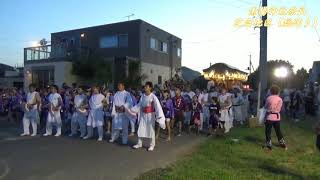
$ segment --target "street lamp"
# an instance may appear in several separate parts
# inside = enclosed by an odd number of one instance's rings
[[[36,47],[40,45],[39,41],[32,41],[31,44],[32,47]]]
[[[287,78],[289,74],[288,68],[286,67],[282,67],[284,66],[280,67],[279,67],[274,70],[274,73],[275,77],[281,79],[281,84],[285,87],[287,84],[288,86]]]

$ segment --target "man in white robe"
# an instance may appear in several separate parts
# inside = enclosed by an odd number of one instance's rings
[[[128,115],[125,110],[125,107],[131,108],[132,104],[132,99],[130,93],[125,90],[125,88],[124,83],[120,82],[119,84],[118,82],[118,91],[114,96],[113,106],[111,114],[112,118],[112,131],[111,138],[109,142],[112,143],[119,138],[120,132],[122,129],[122,144],[127,144],[128,142],[128,129],[130,118],[134,118]]]
[[[38,92],[35,91],[35,87],[32,83],[30,86],[29,84],[29,92],[27,95],[27,99],[24,109],[25,107],[25,110],[23,118],[23,130],[24,130],[23,134],[20,135],[22,136],[26,136],[30,135],[29,129],[30,123],[31,123],[33,131],[31,136],[36,136],[37,134],[37,123],[39,116],[39,110],[41,102],[41,99]]]
[[[232,105],[234,121],[235,119],[237,123],[238,122],[242,125],[243,125],[244,121],[242,109],[243,103],[244,105],[244,100],[242,95],[239,91],[238,89],[234,89],[234,93],[232,99]]]
[[[61,136],[61,129],[62,125],[61,116],[60,112],[62,104],[62,99],[61,95],[56,92],[58,92],[58,88],[56,85],[52,85],[50,89],[51,93],[49,96],[49,110],[47,120],[46,129],[46,133],[42,136],[48,136],[52,135],[52,126],[55,125],[57,130],[56,134],[54,135],[57,137]]]
[[[86,132],[86,128],[87,118],[88,112],[86,108],[87,108],[87,96],[84,94],[82,86],[77,89],[78,93],[75,97],[74,100],[74,112],[72,116],[71,123],[71,134],[68,136],[73,136],[77,134],[78,125],[80,128],[80,138],[82,138],[85,136]]]
[[[98,137],[99,135],[98,141],[102,141],[103,139],[103,130],[104,120],[103,103],[104,99],[105,101],[105,96],[101,94],[99,89],[97,86],[93,86],[95,87],[92,87],[92,93],[91,97],[89,101],[89,107],[90,109],[87,121],[87,135],[82,139],[88,139],[92,138],[93,134],[93,129],[96,128],[97,128],[98,132]]]
[[[153,86],[151,82],[146,82],[145,87],[145,94],[143,94],[138,104],[132,108],[127,111],[131,113],[134,115],[134,114],[138,114],[139,125],[138,132],[138,143],[132,147],[135,149],[137,149],[142,147],[142,138],[150,138],[151,140],[150,147],[149,145],[148,151],[153,151],[155,147],[155,122],[158,122],[161,128],[165,130],[165,117],[160,103],[158,99],[152,92],[152,88]]]

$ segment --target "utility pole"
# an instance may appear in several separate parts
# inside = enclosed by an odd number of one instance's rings
[[[249,76],[252,72],[252,60],[251,62],[252,57],[250,53],[249,58]]]
[[[267,14],[263,16],[262,17],[262,25],[260,28],[260,48],[259,71],[260,78],[259,79],[259,98],[260,102],[258,102],[258,109],[261,105],[260,101],[261,102],[263,102],[263,98],[265,97],[265,90],[267,87],[268,78],[267,73],[268,72],[267,65],[267,27],[266,22],[267,18]],[[262,0],[262,8],[267,7],[267,0]]]

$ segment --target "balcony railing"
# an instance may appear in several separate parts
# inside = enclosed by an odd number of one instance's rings
[[[32,47],[24,48],[24,61],[37,60],[49,59],[51,56],[51,45],[44,45],[46,46],[42,46]]]
[[[24,48],[24,61],[25,61],[44,60],[56,58],[62,58],[66,57],[66,52],[65,48],[61,47],[53,47],[50,45],[43,45],[45,46],[41,46]]]

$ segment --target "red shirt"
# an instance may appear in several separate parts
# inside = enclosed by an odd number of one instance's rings
[[[182,96],[176,97],[178,96],[174,97],[174,102],[173,100],[174,108],[176,111],[183,111],[185,110],[185,106],[183,97]]]

